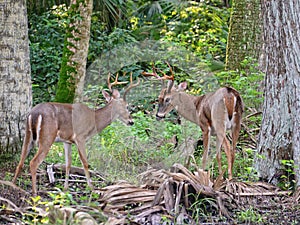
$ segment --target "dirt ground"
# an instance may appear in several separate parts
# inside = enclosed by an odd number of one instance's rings
[[[111,184],[105,182],[100,176],[94,175],[93,180],[99,181],[93,193],[85,188],[86,184],[83,180],[70,183],[70,192],[72,196],[72,201],[65,203],[75,211],[82,211],[92,216],[94,224],[204,224],[300,224],[300,191],[293,193],[289,193],[271,185],[262,182],[252,183],[247,183],[235,181],[212,181],[204,174],[193,174],[181,165],[175,165],[175,171],[152,170],[144,172],[141,176],[141,185],[137,186],[124,181]],[[31,190],[30,175],[25,171],[21,176],[17,187],[5,180],[12,171],[2,170],[0,174],[0,201],[2,207],[0,211],[0,224],[30,224],[30,220],[35,217],[39,218],[43,217],[43,213],[35,211],[31,198]],[[55,185],[49,183],[46,172],[41,170],[39,178],[39,194],[42,199],[38,202],[54,201],[47,192],[57,193],[57,187],[63,186],[63,181],[58,181]],[[37,208],[41,208],[41,211],[46,212],[44,204],[37,204]],[[60,170],[61,175],[57,175],[59,180],[64,174]],[[55,224],[60,224],[55,217]],[[49,218],[54,216],[47,214]],[[61,204],[58,208],[64,207]]]

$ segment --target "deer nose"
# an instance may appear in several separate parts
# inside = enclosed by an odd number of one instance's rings
[[[132,126],[134,123],[131,119],[128,123],[128,125]]]
[[[164,118],[165,118],[165,116],[161,116],[157,114],[156,115],[156,120],[158,120],[158,121]]]

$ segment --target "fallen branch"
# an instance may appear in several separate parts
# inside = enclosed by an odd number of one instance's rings
[[[0,201],[6,202],[9,207],[10,209],[10,207],[13,208],[13,211],[16,212],[22,213],[22,210],[11,201],[8,199],[1,197],[0,196]]]
[[[81,167],[72,166],[70,169],[70,174],[76,174],[80,175],[85,176],[85,173],[83,168]],[[66,165],[64,164],[58,163],[53,165],[53,169],[56,170],[66,172]],[[89,171],[91,175],[92,176],[96,176],[100,178],[105,181],[105,179],[102,175],[101,176],[99,172],[94,172],[96,171],[89,170]]]
[[[4,185],[9,186],[17,191],[21,192],[23,192],[21,193],[25,195],[30,194],[24,190],[13,183],[9,181],[0,180],[0,184]]]

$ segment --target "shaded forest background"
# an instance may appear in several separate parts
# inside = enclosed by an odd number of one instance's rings
[[[130,72],[135,79],[142,78],[141,85],[129,95],[130,108],[136,123],[131,127],[126,127],[120,123],[114,123],[90,141],[88,147],[89,163],[92,170],[101,171],[100,177],[105,179],[99,183],[99,189],[119,180],[126,180],[131,183],[138,184],[140,180],[139,174],[150,169],[166,170],[176,163],[185,164],[189,154],[194,151],[195,160],[188,168],[195,173],[201,161],[202,149],[200,129],[181,118],[174,112],[163,123],[155,120],[156,103],[161,84],[141,76],[141,71],[151,71],[153,64],[168,74],[169,69],[165,61],[169,61],[174,69],[176,83],[187,80],[190,93],[198,95],[213,91],[222,86],[232,86],[240,92],[244,100],[245,108],[241,133],[233,172],[236,182],[257,182],[259,177],[253,164],[255,157],[264,157],[256,155],[257,138],[261,124],[263,97],[263,86],[264,75],[259,68],[259,57],[262,49],[261,30],[262,23],[259,1],[167,1],[110,1],[94,1],[86,66],[87,75],[81,101],[95,108],[104,104],[104,99],[101,95],[101,89],[107,89],[106,77],[98,76],[99,68],[112,66],[114,73],[122,74],[120,81],[128,81]],[[29,1],[27,3],[29,34],[33,105],[43,102],[56,101],[56,95],[60,88],[59,81],[63,63],[63,55],[66,42],[66,31],[79,16],[71,14],[68,8],[70,1]],[[280,160],[281,170],[277,175],[279,188],[287,193],[295,188],[294,160],[288,158]],[[263,213],[250,207],[241,209],[237,213],[233,213],[236,222],[255,222],[264,220]],[[49,165],[63,162],[63,146],[55,143],[47,157],[42,169]],[[206,205],[199,199],[193,219],[197,221],[207,220],[212,214],[203,211],[199,213],[197,209],[203,207],[207,210],[214,203]],[[56,203],[69,205],[78,203],[71,201],[72,196],[60,194],[52,197]],[[3,171],[5,179],[10,180],[18,158],[14,157],[10,162],[11,172]],[[210,160],[211,179],[215,179],[219,176],[213,156]],[[30,176],[20,179],[18,185],[30,192]],[[73,165],[81,167],[77,150],[73,149]],[[136,49],[133,55],[142,56],[141,60],[131,59],[129,54],[131,49]],[[70,190],[78,193],[83,188],[76,183]],[[39,198],[31,200],[31,205],[43,205]],[[75,197],[77,202],[86,202],[84,198]],[[62,189],[62,182],[56,182],[56,188]],[[39,187],[43,192],[43,188],[42,180]],[[28,166],[23,173],[28,174]],[[110,65],[114,61],[118,66]],[[32,152],[25,165],[32,157]],[[225,156],[222,163],[226,165]],[[11,155],[5,158],[12,159]]]
[[[106,78],[97,79],[97,85],[89,81],[89,72],[108,65],[111,61],[103,62],[102,58],[110,54],[116,57],[111,60],[124,65],[113,72],[127,75],[119,77],[121,81],[129,79],[129,73],[133,73],[134,79],[141,76],[142,71],[151,70],[153,64],[168,74],[169,69],[164,61],[168,59],[174,68],[176,74],[175,78],[178,83],[187,79],[190,92],[197,95],[212,91],[221,86],[229,85],[239,90],[244,99],[246,108],[244,124],[246,129],[241,136],[248,145],[246,149],[240,146],[242,163],[237,164],[236,173],[242,176],[254,176],[255,172],[252,166],[253,156],[256,143],[256,137],[261,118],[260,113],[262,101],[262,86],[263,74],[258,70],[257,51],[254,50],[260,38],[255,38],[255,32],[249,33],[246,29],[259,33],[261,26],[255,26],[258,22],[259,8],[257,4],[250,6],[255,10],[251,13],[245,10],[245,4],[237,3],[233,9],[222,1],[186,2],[173,1],[135,2],[130,1],[121,3],[112,1],[95,2],[91,19],[90,43],[87,60],[87,76],[84,93],[86,103],[93,107],[105,102],[100,93],[102,88],[106,88]],[[129,99],[132,111],[136,122],[133,128],[127,128],[117,123],[104,131],[100,134],[101,144],[101,149],[109,149],[107,153],[97,153],[99,158],[104,158],[103,162],[105,166],[105,154],[112,156],[112,160],[138,168],[143,168],[161,161],[172,153],[173,146],[167,142],[176,136],[182,144],[191,133],[199,133],[192,139],[196,143],[200,135],[200,130],[184,120],[183,124],[173,123],[178,119],[175,113],[163,124],[156,122],[154,116],[156,102],[160,87],[160,83],[141,78],[145,81],[131,95]],[[33,105],[41,102],[54,101],[57,90],[66,30],[70,20],[67,9],[68,2],[63,2],[59,5],[53,3],[42,7],[36,3],[28,3],[30,48],[31,54],[31,66],[33,89]],[[132,60],[126,55],[126,51],[133,46],[139,46],[138,52],[145,43],[146,49],[150,49],[153,43],[159,46],[159,50],[153,49],[142,56],[140,61]],[[125,146],[124,140],[132,136],[139,136],[138,146],[148,145],[152,147],[141,153],[136,146],[132,148]],[[158,149],[155,143],[157,139],[161,139],[163,143]],[[227,40],[237,40],[229,46],[227,46]],[[236,31],[229,36],[229,29]],[[162,131],[157,131],[156,127],[161,127]],[[104,63],[99,66],[97,60]],[[158,56],[151,52],[158,51]],[[151,53],[153,58],[146,56]],[[148,162],[150,157],[154,162]],[[201,159],[201,148],[199,155]]]

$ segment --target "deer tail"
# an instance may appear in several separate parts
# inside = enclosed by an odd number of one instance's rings
[[[239,94],[235,89],[228,87],[227,88],[227,92],[224,98],[225,100],[225,104],[228,114],[229,120],[231,120],[234,114],[234,113],[239,111],[243,112],[243,105],[242,100]]]

